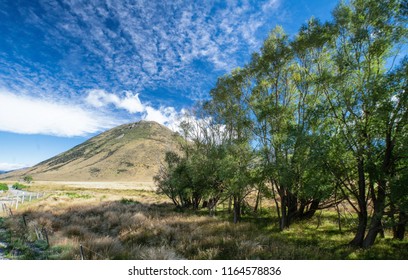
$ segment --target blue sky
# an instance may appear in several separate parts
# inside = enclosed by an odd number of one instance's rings
[[[337,1],[331,0],[200,1],[143,1],[101,0],[96,1],[78,0],[2,0],[0,7],[0,170],[8,170],[32,165],[64,151],[111,127],[143,119],[157,121],[173,128],[183,112],[196,102],[208,98],[209,91],[215,84],[217,77],[249,62],[252,53],[259,50],[269,31],[277,25],[282,25],[286,32],[292,35],[312,16],[325,20],[329,19]]]

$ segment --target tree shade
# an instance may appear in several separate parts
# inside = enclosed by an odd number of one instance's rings
[[[351,245],[367,248],[373,245],[377,237],[388,226],[393,229],[395,238],[403,239],[407,222],[408,201],[407,122],[408,58],[401,59],[399,50],[406,50],[407,24],[406,1],[389,0],[383,1],[354,0],[347,4],[342,2],[334,9],[332,21],[323,23],[313,18],[299,30],[298,34],[291,39],[280,26],[271,31],[259,53],[254,53],[250,63],[220,78],[210,93],[211,99],[200,105],[198,119],[207,121],[200,124],[184,123],[182,128],[185,133],[184,155],[168,154],[163,172],[156,177],[159,189],[171,198],[176,205],[183,207],[193,206],[196,210],[201,200],[211,201],[213,207],[222,199],[230,199],[233,204],[234,222],[238,222],[248,193],[256,189],[259,196],[267,196],[273,199],[279,219],[279,226],[282,231],[297,220],[311,218],[317,210],[335,206],[342,201],[347,201],[357,214],[357,225]]]

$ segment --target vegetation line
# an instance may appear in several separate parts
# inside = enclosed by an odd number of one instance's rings
[[[210,93],[211,99],[198,105],[191,117],[181,124],[180,129],[185,140],[181,145],[183,153],[167,152],[163,166],[155,178],[160,193],[168,196],[176,207],[198,209],[202,201],[212,212],[220,201],[229,200],[233,214],[233,223],[239,222],[248,202],[248,193],[257,192],[257,204],[265,198],[274,200],[279,229],[284,231],[297,222],[310,219],[320,210],[333,207],[338,211],[338,204],[346,200],[357,216],[357,225],[349,244],[361,248],[370,248],[387,228],[392,228],[393,239],[404,240],[408,219],[408,93],[408,56],[395,61],[396,52],[407,47],[407,1],[353,1],[339,3],[333,12],[333,19],[323,23],[313,17],[291,39],[280,26],[271,31],[259,53],[254,53],[248,64],[220,78]],[[341,218],[338,223],[341,230]]]

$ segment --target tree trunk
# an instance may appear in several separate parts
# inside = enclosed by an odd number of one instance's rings
[[[193,198],[192,205],[193,203],[193,210],[197,210],[199,209],[200,201],[201,203],[201,198],[198,196],[194,195]]]
[[[340,210],[338,205],[337,202],[335,207],[336,207],[337,216],[337,220],[339,232],[342,232],[341,216]]]
[[[357,230],[353,239],[349,244],[358,247],[362,247],[365,235],[367,224],[368,217],[367,208],[366,198],[365,194],[366,190],[366,186],[364,168],[364,161],[362,157],[358,158],[357,166],[359,178],[358,181],[358,194],[357,196],[359,212],[358,213],[358,225]]]
[[[377,196],[375,193],[373,186],[370,185],[372,198],[374,202],[374,213],[371,222],[369,231],[363,243],[363,247],[367,248],[373,245],[375,241],[377,234],[383,232],[382,222],[382,218],[384,214],[386,197],[387,177],[392,176],[393,154],[394,144],[391,137],[391,130],[387,130],[386,135],[386,147],[382,164],[381,177],[378,181]],[[371,184],[374,185],[372,178],[370,175]]]
[[[315,213],[318,209],[320,202],[320,200],[316,199],[311,202],[309,209],[305,212],[301,213],[300,218],[302,220],[311,219],[314,215]]]
[[[288,210],[287,215],[287,227],[289,227],[292,222],[293,219],[297,218],[298,214],[298,200],[297,196],[288,191],[287,192],[287,199],[288,203],[287,206]]]
[[[373,217],[372,217],[369,230],[363,242],[363,248],[367,248],[371,247],[374,243],[377,236],[382,230],[382,218],[384,213],[385,203],[385,195],[386,197],[385,186],[386,182],[385,181],[381,181],[378,185],[378,193],[375,200]],[[376,194],[372,193],[373,197]]]
[[[257,194],[256,203],[254,209],[254,213],[257,213],[258,211],[258,209],[260,205],[261,196],[261,192],[259,188]]]
[[[408,222],[408,217],[406,213],[402,211],[400,211],[399,214],[399,219],[398,223],[395,228],[394,233],[394,239],[403,240],[405,235],[407,220]]]
[[[373,245],[378,234],[382,229],[381,216],[379,216],[376,214],[375,213],[373,217],[372,217],[369,230],[363,242],[363,248],[368,248],[372,246]]]
[[[234,224],[238,223],[241,219],[241,205],[239,197],[238,197],[234,195],[234,203],[233,208],[234,212],[234,216],[233,220]]]
[[[357,230],[353,239],[349,244],[353,246],[360,247],[362,247],[363,242],[367,225],[367,213],[366,211],[363,213],[358,213],[358,225]]]
[[[210,198],[207,204],[208,210],[209,210],[209,214],[210,216],[214,216],[216,213],[216,209],[219,198],[215,197],[217,198]]]
[[[271,181],[272,185],[272,191],[273,199],[275,203],[276,210],[279,222],[280,220],[281,222],[281,214],[279,205],[278,200],[276,196],[275,189],[276,184],[275,184],[272,179]],[[279,194],[279,190],[278,188],[278,192]]]
[[[297,215],[301,220],[304,215],[305,211],[305,210],[308,204],[306,203],[308,202],[302,201],[301,200],[299,208],[297,212],[298,213]]]
[[[286,195],[282,194],[281,197],[281,215],[280,230],[283,230],[289,226],[288,223],[287,205],[287,199]]]

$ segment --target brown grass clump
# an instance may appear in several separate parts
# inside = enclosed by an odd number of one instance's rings
[[[69,198],[66,191],[51,193],[40,200],[26,204],[12,217],[7,219],[5,223],[13,238],[18,238],[30,242],[36,242],[38,230],[44,229],[48,232],[50,245],[48,259],[80,259],[80,245],[82,245],[85,259],[230,259],[336,259],[372,257],[374,251],[359,252],[344,246],[352,237],[352,230],[343,229],[341,234],[336,228],[336,220],[328,214],[319,220],[320,228],[316,229],[317,221],[313,219],[303,223],[295,224],[288,230],[280,233],[269,219],[267,224],[250,221],[233,224],[222,217],[213,217],[192,212],[179,213],[162,197],[152,192],[105,190],[94,191],[84,190],[69,191]],[[403,257],[394,250],[392,255],[380,255],[386,258],[398,258]],[[28,226],[23,225],[23,214]],[[382,247],[393,248],[385,243]]]
[[[145,260],[172,260],[183,259],[183,257],[178,254],[173,248],[166,246],[151,247],[145,246],[138,246],[140,247],[135,247],[131,252],[131,254],[132,258],[136,259]]]
[[[144,195],[150,203],[142,203],[130,197],[119,197],[112,196],[101,201],[99,195],[85,196],[79,193],[70,195],[79,199],[71,199],[66,197],[65,193],[61,192],[49,196],[24,208],[25,219],[31,222],[27,232],[33,232],[34,228],[48,229],[51,245],[65,248],[60,257],[79,259],[79,244],[83,246],[86,258],[91,259],[212,259],[225,258],[233,253],[234,258],[253,258],[251,254],[258,254],[261,247],[257,241],[246,240],[249,236],[245,233],[253,232],[249,224],[234,225],[216,218],[174,212],[173,206],[169,204],[163,204],[162,198],[149,193]],[[19,225],[15,230],[21,230]],[[30,237],[35,240],[35,235]]]

